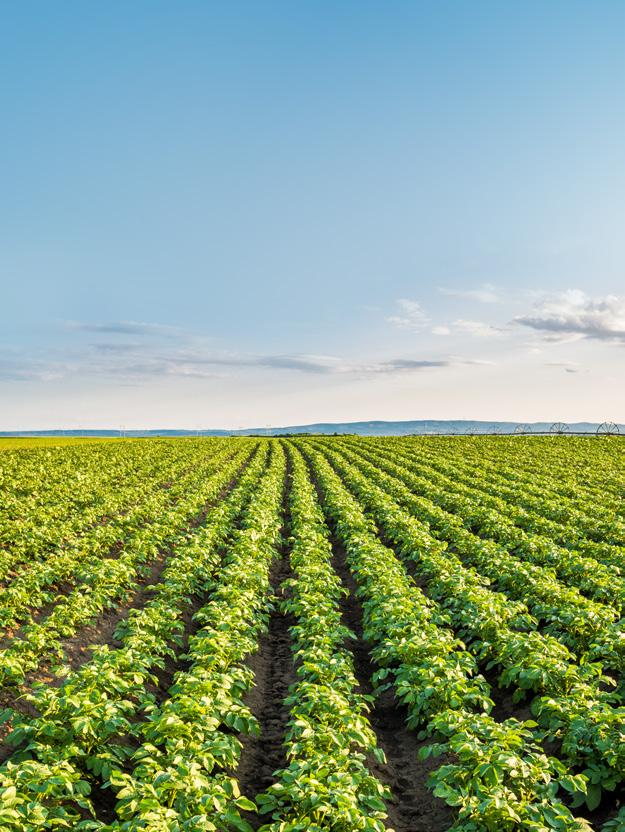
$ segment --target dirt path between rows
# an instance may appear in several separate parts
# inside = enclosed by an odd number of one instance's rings
[[[392,691],[386,691],[377,698],[369,715],[369,720],[387,760],[386,765],[381,765],[371,758],[368,762],[371,772],[390,788],[395,801],[387,805],[390,826],[397,832],[444,832],[454,823],[454,813],[443,801],[433,796],[427,785],[427,774],[441,765],[442,760],[437,758],[420,761],[418,755],[420,748],[428,743],[418,740],[417,733],[406,726],[407,712],[405,707],[398,703]],[[362,606],[356,594],[357,585],[347,565],[344,549],[335,542],[333,565],[349,594],[342,602],[342,611],[344,622],[356,636],[356,641],[350,644],[354,660],[355,671],[361,693],[372,694],[371,678],[376,669],[370,659],[368,644],[363,640],[362,615]]]
[[[236,776],[242,793],[252,799],[275,782],[274,772],[288,765],[285,754],[284,742],[289,715],[289,710],[285,703],[289,687],[296,679],[292,656],[289,628],[294,622],[290,616],[286,616],[276,607],[270,617],[268,632],[260,638],[258,651],[249,658],[248,665],[254,673],[255,684],[246,696],[245,701],[260,723],[261,731],[259,737],[242,737],[243,748]],[[291,573],[288,555],[282,552],[281,559],[274,561],[270,576],[272,591],[281,597],[280,586]],[[249,812],[245,817],[255,830],[259,828],[266,819]]]
[[[245,697],[245,702],[260,723],[260,733],[258,737],[247,736],[241,737],[243,747],[236,773],[241,793],[252,800],[275,782],[274,772],[288,766],[284,743],[289,717],[289,709],[285,702],[290,687],[296,680],[289,628],[295,623],[292,615],[285,615],[279,607],[283,582],[292,576],[287,540],[290,532],[289,490],[291,465],[287,456],[282,507],[283,525],[281,531],[282,539],[269,572],[270,593],[275,596],[274,607],[270,616],[267,633],[260,637],[258,651],[248,658],[247,663],[254,674],[254,686]],[[268,819],[253,812],[246,812],[242,815],[255,831]]]

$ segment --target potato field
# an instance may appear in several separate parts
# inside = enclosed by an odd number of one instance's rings
[[[7,444],[0,456],[0,830],[218,832],[383,832],[625,831],[625,612],[625,443],[617,437],[420,437],[380,438],[307,436],[120,440]]]

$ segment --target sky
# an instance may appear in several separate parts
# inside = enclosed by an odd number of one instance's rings
[[[19,0],[0,9],[0,430],[63,428],[237,427],[378,419],[625,420],[625,3],[599,2],[402,2],[227,2],[139,0],[96,3]]]

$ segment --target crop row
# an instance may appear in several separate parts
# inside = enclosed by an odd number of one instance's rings
[[[365,616],[365,638],[373,644],[372,657],[381,668],[374,681],[385,684],[390,679],[399,700],[407,705],[412,726],[437,739],[430,749],[433,753],[451,752],[455,760],[440,767],[433,775],[434,793],[458,809],[460,830],[503,830],[586,829],[586,823],[575,818],[556,795],[559,786],[575,791],[584,790],[584,779],[568,774],[563,765],[553,758],[548,758],[532,738],[533,723],[521,723],[512,718],[500,723],[488,714],[492,706],[486,681],[479,675],[476,660],[445,625],[445,617],[409,578],[395,554],[378,540],[373,525],[324,457],[308,443],[303,448],[323,492],[325,508],[347,553],[348,561],[359,588]]]
[[[427,448],[460,465],[473,462],[480,471],[488,470],[525,486],[538,495],[543,487],[574,503],[583,513],[590,506],[607,507],[618,512],[620,502],[619,491],[622,487],[622,448],[619,442],[598,442],[594,439],[570,437],[560,439],[551,437],[476,437],[458,441],[451,439],[427,440]],[[423,446],[423,440],[410,439],[405,442],[407,447]]]
[[[588,654],[605,662],[608,667],[622,668],[625,656],[625,634],[620,624],[616,622],[617,614],[611,607],[584,597],[576,588],[567,586],[558,581],[552,569],[526,562],[510,554],[506,548],[490,540],[482,539],[463,526],[461,517],[438,506],[435,502],[412,491],[408,486],[413,476],[402,467],[390,461],[376,458],[376,465],[365,462],[367,472],[374,473],[382,469],[390,474],[385,481],[392,485],[394,495],[417,517],[425,523],[434,536],[444,541],[468,564],[475,568],[509,596],[525,602],[540,621],[544,623],[546,631],[555,635],[582,656]],[[439,488],[440,501],[446,500],[445,494]],[[341,449],[340,453],[352,456],[353,452]]]
[[[619,547],[625,543],[625,522],[613,511],[606,510],[599,502],[584,504],[584,512],[569,500],[560,496],[545,484],[539,487],[526,482],[515,482],[509,474],[495,472],[476,462],[470,465],[460,459],[452,462],[442,454],[420,451],[417,447],[398,442],[389,441],[376,446],[368,445],[368,449],[388,452],[409,466],[412,471],[442,483],[447,487],[451,483],[464,494],[470,495],[485,507],[491,507],[506,514],[509,519],[528,532],[536,532],[567,547],[600,559],[604,555],[608,563],[619,557]]]
[[[230,829],[251,830],[240,812],[254,810],[254,802],[240,793],[234,773],[243,747],[238,735],[259,732],[258,722],[242,699],[255,680],[245,660],[257,650],[259,636],[266,629],[272,602],[269,573],[272,561],[276,558],[282,522],[282,502],[285,474],[285,456],[281,445],[272,445],[272,459],[227,553],[208,601],[194,616],[201,627],[190,639],[186,657],[189,667],[178,672],[164,702],[151,709],[139,727],[140,746],[131,759],[132,771],[113,770],[106,784],[116,791],[118,820],[103,828],[128,832],[141,829],[194,830],[205,832]]]
[[[195,484],[199,483],[198,474],[205,478],[215,471],[219,477],[221,468],[231,459],[242,459],[241,452],[233,457],[232,450],[224,447],[208,460],[196,464],[190,472],[179,472],[176,483],[169,489],[156,491],[143,499],[138,505],[124,515],[122,524],[112,524],[96,529],[94,534],[84,535],[77,546],[64,545],[41,560],[31,560],[15,578],[0,588],[0,626],[7,629],[34,617],[43,606],[54,602],[59,596],[60,586],[66,595],[75,587],[92,583],[102,569],[114,569],[113,562],[121,552],[122,557],[145,536],[145,530],[171,509],[177,509],[180,501]]]
[[[19,564],[27,566],[61,547],[82,547],[85,536],[110,546],[125,529],[126,515],[139,507],[143,500],[159,488],[168,489],[183,471],[211,456],[224,446],[212,443],[206,446],[175,445],[165,443],[124,446],[121,442],[108,445],[46,451],[27,451],[2,456],[0,467],[0,580],[11,580]]]
[[[296,624],[291,628],[293,659],[297,666],[297,679],[286,702],[290,713],[285,742],[289,766],[275,773],[275,783],[256,799],[261,811],[272,816],[273,822],[261,827],[261,832],[304,832],[311,830],[384,832],[386,812],[384,798],[391,798],[386,789],[370,772],[367,765],[367,755],[385,761],[368,720],[369,701],[358,689],[351,654],[344,642],[353,635],[342,622],[340,600],[344,590],[332,566],[332,549],[327,528],[305,465],[298,451],[292,445],[288,448],[292,473],[289,501],[290,515],[290,560],[293,576],[282,586],[287,595],[282,604],[283,611],[294,616]]]
[[[139,523],[135,531],[125,540],[121,552],[114,558],[93,559],[84,575],[84,581],[65,595],[59,595],[50,613],[39,621],[27,624],[0,654],[0,683],[21,684],[24,680],[26,673],[39,667],[44,657],[55,656],[62,658],[62,642],[95,618],[103,610],[114,607],[132,594],[137,580],[158,557],[161,553],[175,547],[191,522],[198,517],[204,507],[214,501],[237,473],[249,451],[248,447],[239,449],[233,457],[222,459],[217,471],[211,474],[210,469],[200,465],[180,482],[184,490],[178,502],[157,512],[149,524]]]
[[[441,542],[432,537],[428,527],[400,507],[394,498],[395,485],[390,477],[363,462],[356,465],[340,459],[338,453],[330,453],[332,464],[404,558],[414,562],[426,580],[427,590],[445,609],[459,633],[470,642],[472,652],[491,667],[497,667],[501,670],[500,684],[515,687],[519,699],[529,690],[539,694],[533,702],[533,710],[546,736],[561,743],[561,755],[569,766],[582,768],[588,780],[587,801],[592,808],[599,803],[602,789],[611,790],[625,778],[625,745],[621,730],[625,717],[625,708],[614,706],[611,695],[606,693],[600,665],[589,663],[577,665],[566,647],[553,638],[528,629],[535,625],[524,604],[511,603],[506,597],[489,589],[478,572],[467,567]]]
[[[478,496],[468,488],[458,484],[452,477],[444,477],[424,467],[415,470],[412,458],[400,452],[376,451],[351,444],[346,446],[374,464],[398,473],[413,492],[425,497],[462,524],[467,531],[487,540],[493,540],[505,547],[507,551],[522,559],[550,569],[562,580],[595,600],[615,607],[619,613],[625,608],[625,584],[617,564],[622,562],[622,553],[614,546],[612,554],[599,556],[607,562],[601,562],[592,557],[562,548],[544,534],[524,531],[508,518],[515,511],[501,501]]]
[[[137,747],[137,726],[154,707],[155,697],[150,688],[156,681],[154,674],[182,645],[183,613],[194,597],[209,590],[220,569],[222,548],[233,531],[233,523],[256,491],[265,466],[268,449],[263,447],[251,462],[230,494],[210,511],[206,524],[187,534],[171,557],[151,598],[144,607],[132,610],[114,634],[122,642],[116,650],[104,645],[96,649],[91,660],[65,678],[59,687],[39,687],[30,697],[32,705],[40,715],[36,720],[14,715],[15,725],[9,740],[17,746],[16,752],[0,773],[0,780],[5,788],[0,816],[4,828],[12,830],[59,828],[98,828],[101,824],[84,818],[95,812],[88,794],[98,788],[125,765]],[[224,470],[221,486],[226,482],[229,472]]]

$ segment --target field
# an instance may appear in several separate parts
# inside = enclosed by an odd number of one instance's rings
[[[598,830],[625,831],[625,575],[625,444],[618,438],[528,437],[419,437],[370,439],[349,437],[118,440],[4,445],[0,460],[0,622],[2,633],[0,668],[0,830],[300,831],[382,832]]]
[[[77,437],[26,437],[0,437],[0,451],[13,450],[20,448],[34,448],[62,447],[66,446],[90,444],[97,442],[106,442],[111,440],[107,438]]]

